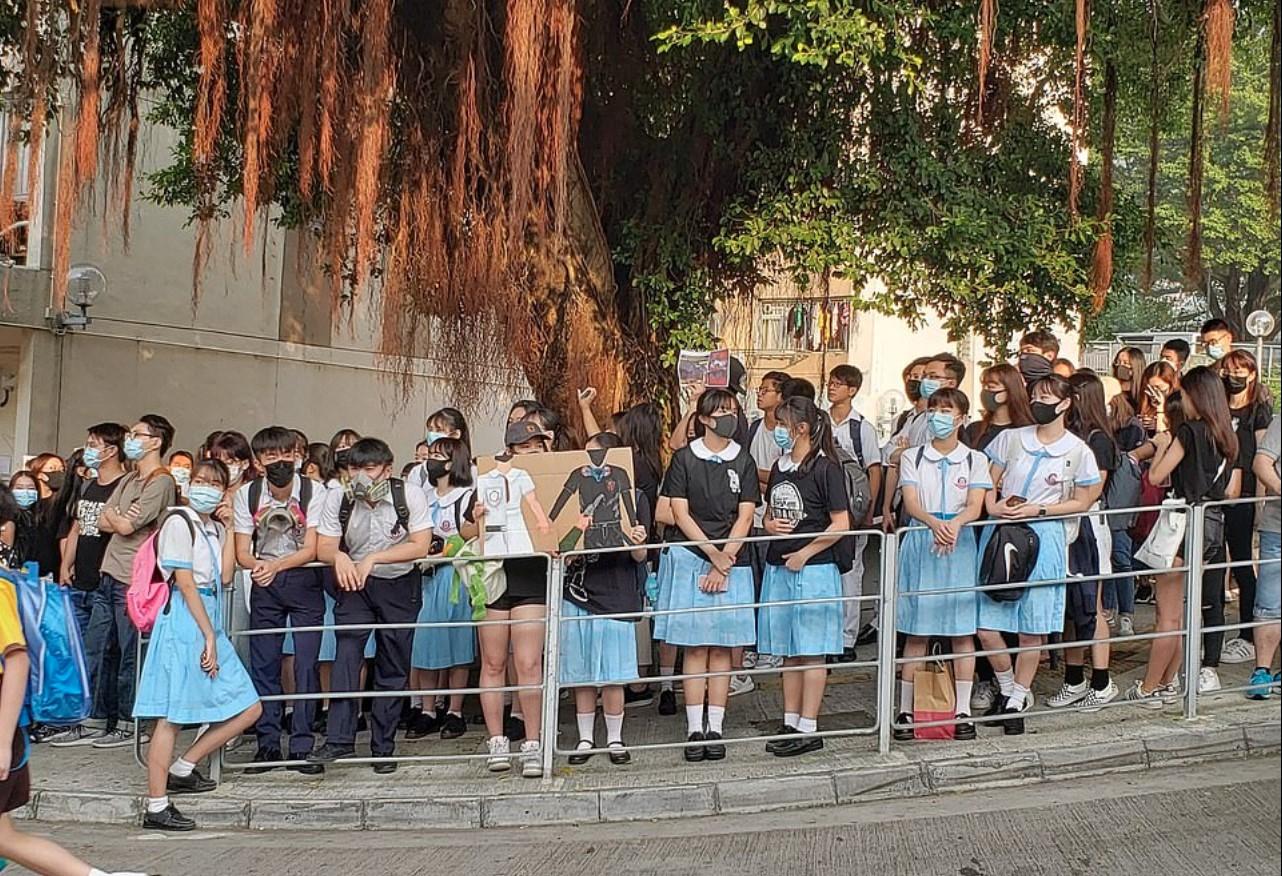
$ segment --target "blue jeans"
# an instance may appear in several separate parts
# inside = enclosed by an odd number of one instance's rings
[[[1282,566],[1275,562],[1260,566],[1253,610],[1253,617],[1257,620],[1275,620],[1282,617]],[[1259,532],[1260,544],[1259,560],[1277,560],[1282,557],[1282,535],[1276,532],[1262,530]]]
[[[86,637],[91,616],[95,591],[85,591],[72,588],[69,592],[69,596],[82,639]]]
[[[1129,577],[1111,579],[1104,582],[1103,605],[1106,610],[1115,611],[1121,614],[1134,614],[1135,578]],[[1112,531],[1112,543],[1111,564],[1114,573],[1129,572],[1133,571],[1133,544],[1129,531],[1124,529]]]
[[[120,720],[131,721],[134,705],[137,638],[137,631],[127,614],[125,600],[127,585],[103,573],[99,589],[93,593],[92,611],[86,633],[86,655],[94,682],[94,717],[106,720],[108,729],[114,729]]]

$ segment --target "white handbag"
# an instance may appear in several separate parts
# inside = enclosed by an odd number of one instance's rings
[[[1165,500],[1157,520],[1145,541],[1134,555],[1135,560],[1152,570],[1159,571],[1174,567],[1176,558],[1183,548],[1188,514],[1188,508],[1179,500]]]

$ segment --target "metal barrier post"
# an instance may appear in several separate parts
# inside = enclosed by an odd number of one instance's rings
[[[894,717],[893,699],[895,687],[896,608],[899,532],[883,533],[879,589],[879,617],[876,718],[878,725],[879,752],[885,754],[890,750]]]
[[[1184,714],[1185,719],[1197,718],[1197,696],[1198,678],[1201,660],[1200,654],[1202,617],[1203,565],[1203,549],[1205,538],[1205,506],[1195,505],[1190,508],[1190,519],[1187,527],[1184,554],[1188,585],[1185,606],[1185,633],[1184,666],[1185,671]]]
[[[551,779],[558,727],[559,685],[559,634],[564,568],[564,560],[558,555],[549,560],[549,583],[546,612],[543,703],[541,727],[541,752],[544,781]]]

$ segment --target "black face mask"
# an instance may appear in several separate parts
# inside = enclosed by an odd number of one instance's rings
[[[599,467],[605,464],[608,448],[595,448],[586,450],[589,457],[590,462],[595,466]]]
[[[1059,403],[1050,403],[1035,401],[1031,403],[1031,412],[1036,423],[1040,425],[1046,425],[1056,420],[1061,415],[1058,410]]]
[[[428,459],[425,463],[425,468],[429,479],[434,483],[447,476],[449,469],[449,463],[443,460],[435,459]]]
[[[51,471],[46,474],[46,483],[50,490],[56,493],[62,488],[66,474],[62,471]]]
[[[289,460],[281,460],[265,465],[264,472],[267,480],[273,487],[282,488],[291,483],[295,474],[293,462]]]
[[[344,468],[348,466],[350,455],[349,449],[335,451],[334,458],[334,462],[337,467]]]
[[[921,380],[913,378],[906,381],[905,386],[907,395],[910,401],[915,402],[921,399]]]
[[[998,393],[990,390],[981,390],[981,403],[985,411],[992,413],[996,411],[1000,406],[1001,402],[997,398]]]
[[[1133,370],[1130,366],[1124,365],[1117,365],[1114,369],[1114,375],[1119,381],[1126,382],[1130,382],[1133,378]]]
[[[1025,353],[1020,356],[1018,362],[1018,369],[1026,382],[1031,383],[1046,377],[1052,373],[1052,365],[1043,355],[1031,353]]]
[[[738,425],[737,418],[734,414],[724,414],[713,418],[713,426],[712,431],[721,438],[729,439],[733,438],[736,433]]]
[[[1248,378],[1235,377],[1227,374],[1223,379],[1224,384],[1229,395],[1236,395],[1246,390],[1250,384]]]

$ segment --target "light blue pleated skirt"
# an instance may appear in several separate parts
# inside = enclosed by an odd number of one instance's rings
[[[977,625],[978,595],[974,590],[979,570],[979,553],[973,531],[961,530],[955,550],[940,556],[933,551],[934,537],[930,531],[915,529],[908,532],[902,540],[899,557],[899,595],[896,605],[896,626],[899,632],[913,636],[963,636],[975,634]],[[912,596],[915,591],[949,590],[946,594]]]
[[[176,589],[172,592],[168,610],[160,615],[153,629],[143,664],[133,710],[134,718],[163,718],[174,724],[190,724],[217,723],[235,717],[258,702],[259,697],[248,673],[223,629],[217,598],[212,591],[201,591],[201,600],[216,632],[219,672],[212,678],[200,669],[200,659],[204,644],[204,637],[180,592]]]
[[[1047,635],[1063,630],[1066,598],[1066,584],[1059,584],[1028,587],[1017,601],[1009,602],[998,602],[983,594],[978,595],[978,628],[1036,635]],[[1037,522],[1026,521],[1039,536],[1040,544],[1037,562],[1030,576],[1030,581],[1063,579],[1067,574],[1067,549],[1063,521],[1049,521]],[[992,527],[985,527],[978,550],[980,557],[993,532]]]
[[[711,568],[711,564],[684,547],[671,549],[671,577],[667,607],[678,612],[667,616],[663,640],[669,644],[688,647],[708,646],[731,647],[753,645],[756,640],[753,573],[750,566],[736,566],[731,571],[726,592],[706,593],[699,589],[698,582]],[[683,609],[710,607],[721,609],[713,611],[681,612]]]
[[[581,607],[567,600],[562,600],[561,607],[559,680],[562,685],[596,685],[619,684],[638,677],[636,646],[636,625],[627,621],[595,617]],[[565,620],[565,618],[586,618],[586,620]]]
[[[760,610],[757,647],[758,652],[780,657],[820,656],[843,653],[843,602],[834,601],[793,605],[763,605]],[[767,565],[764,572],[761,603],[769,603],[787,600],[837,598],[842,596],[842,578],[835,564],[808,565],[800,572],[792,572],[784,566]]]
[[[666,548],[661,551],[656,574],[657,584],[657,598],[652,607],[655,611],[667,610],[671,605],[672,559],[672,548]],[[653,638],[657,641],[666,641],[666,632],[670,615],[657,614],[653,620]]]
[[[474,626],[418,628],[414,632],[411,662],[412,668],[423,670],[440,670],[473,663],[476,652],[476,636]],[[418,623],[472,622],[472,608],[467,589],[459,584],[456,603],[450,603],[451,593],[454,588],[455,573],[452,566],[440,566],[439,583],[436,572],[425,573],[422,578],[422,605],[418,618]]]

